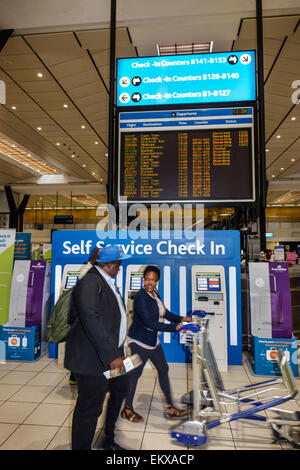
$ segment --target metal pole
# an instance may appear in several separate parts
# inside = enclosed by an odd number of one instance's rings
[[[264,96],[264,71],[263,48],[263,32],[262,9],[262,0],[256,0],[256,12],[257,20],[256,18],[257,30],[257,47],[258,69],[258,95],[259,111],[258,115],[259,127],[259,143],[260,165],[259,164],[260,172],[260,199],[259,208],[260,240],[260,248],[262,252],[266,249],[266,240],[265,236],[266,232],[266,221],[265,217],[266,199],[266,168],[265,145],[265,119]]]
[[[115,65],[116,43],[116,0],[111,0],[111,7],[110,30],[110,71],[109,94],[109,118],[108,141],[108,203],[113,204],[114,170],[114,104],[115,72]]]

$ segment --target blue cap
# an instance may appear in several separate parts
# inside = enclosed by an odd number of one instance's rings
[[[108,263],[114,261],[127,259],[133,257],[130,255],[124,255],[121,249],[118,245],[107,245],[109,246],[104,246],[98,254],[97,262],[102,263]]]

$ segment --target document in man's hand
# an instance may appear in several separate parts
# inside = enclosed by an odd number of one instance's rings
[[[104,376],[108,379],[117,377],[118,376],[123,375],[138,367],[142,364],[142,360],[138,354],[136,354],[127,357],[123,360],[124,370],[121,374],[119,369],[108,370],[104,372],[103,371]]]

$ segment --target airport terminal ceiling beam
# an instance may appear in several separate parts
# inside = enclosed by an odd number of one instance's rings
[[[12,34],[14,30],[12,29],[8,29],[4,30],[0,30],[0,53],[1,51]]]

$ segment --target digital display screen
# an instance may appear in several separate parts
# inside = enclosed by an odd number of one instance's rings
[[[140,290],[143,286],[143,273],[135,272],[130,274],[130,285],[129,290],[132,291],[136,291]]]
[[[120,113],[119,152],[119,203],[124,195],[128,202],[219,202],[255,201],[254,175],[253,108],[230,108],[228,109],[209,109],[203,110]]]
[[[195,103],[210,103],[252,101],[256,101],[256,80],[255,51],[232,51],[234,52],[185,55],[175,56],[120,58],[117,62],[117,107],[134,106],[173,105]]]
[[[196,273],[196,291],[199,292],[220,292],[221,290],[221,284],[220,273]]]
[[[67,289],[71,288],[75,286],[78,280],[79,275],[80,271],[79,270],[77,271],[70,271],[67,273],[65,285],[65,289]]]

